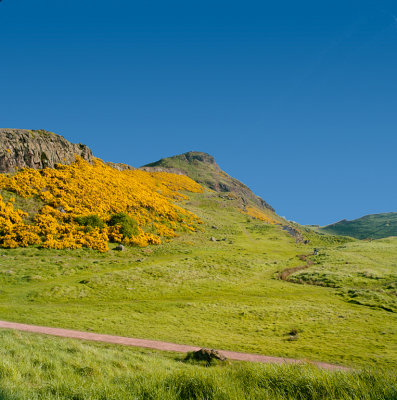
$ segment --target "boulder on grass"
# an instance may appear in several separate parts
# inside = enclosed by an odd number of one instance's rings
[[[190,353],[189,352],[186,358],[188,360],[203,361],[209,364],[213,363],[215,361],[220,361],[224,362],[228,359],[222,354],[216,350],[212,349],[204,348],[201,349]]]

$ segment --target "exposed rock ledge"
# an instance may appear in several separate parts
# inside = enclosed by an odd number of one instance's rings
[[[93,159],[92,151],[86,146],[82,144],[74,144],[69,142],[61,136],[44,130],[4,129],[0,129],[0,173],[4,173],[13,172],[19,168],[28,167],[38,169],[47,167],[52,168],[57,164],[70,164],[75,161],[76,154],[91,163]]]

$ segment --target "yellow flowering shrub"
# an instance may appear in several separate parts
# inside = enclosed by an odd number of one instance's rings
[[[270,224],[276,224],[277,222],[275,219],[268,215],[264,212],[258,208],[253,206],[247,206],[246,209],[245,214]]]
[[[5,203],[0,195],[0,246],[11,248],[21,247],[25,247],[32,244],[37,244],[40,242],[40,238],[38,234],[39,231],[37,227],[25,224],[24,220],[27,216],[27,214],[20,210],[15,210],[12,201]]]
[[[57,249],[86,247],[96,249],[103,252],[108,250],[108,240],[143,246],[161,243],[161,237],[170,238],[176,236],[179,229],[194,231],[201,222],[198,217],[173,202],[188,198],[181,191],[202,192],[204,188],[186,176],[162,172],[148,172],[137,170],[118,171],[96,158],[92,165],[80,158],[76,158],[76,162],[70,165],[59,165],[55,168],[47,168],[40,170],[26,168],[11,176],[0,174],[0,188],[13,192],[24,198],[35,197],[45,204],[36,215],[28,215],[20,210],[15,210],[12,203],[5,204],[0,196],[0,246],[7,247],[27,246],[31,244],[39,244],[44,247]],[[88,228],[77,223],[75,218],[90,215],[96,215],[106,223],[112,215],[123,212],[129,215],[137,223],[137,234],[129,238],[123,236],[119,226],[105,226],[101,228]]]

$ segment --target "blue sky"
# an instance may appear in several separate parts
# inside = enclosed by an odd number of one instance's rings
[[[188,0],[180,1],[3,0],[0,5],[0,127],[46,129],[61,134],[71,141],[86,143],[101,159],[139,166],[168,156],[192,150],[204,151],[213,155],[224,170],[245,183],[274,207],[280,215],[304,224],[328,224],[344,218],[352,219],[369,213],[397,211],[396,159],[397,141],[397,2],[377,0],[343,1],[249,1]]]

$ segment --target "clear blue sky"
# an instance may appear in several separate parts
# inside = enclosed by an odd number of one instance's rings
[[[378,0],[254,1],[183,0],[179,1],[89,0],[2,0],[0,4],[0,127],[46,129],[61,134],[71,141],[86,143],[101,159],[139,166],[168,156],[192,150],[204,151],[213,155],[224,170],[245,183],[274,207],[280,215],[304,224],[326,224],[345,218],[352,219],[368,213],[397,211],[397,1]]]

